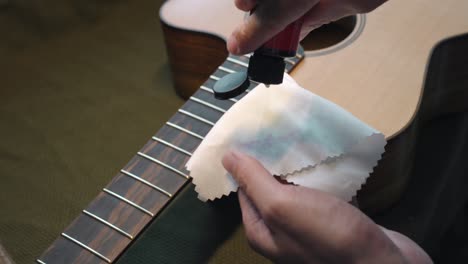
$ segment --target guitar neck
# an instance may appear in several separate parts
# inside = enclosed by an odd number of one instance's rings
[[[212,88],[217,80],[228,73],[239,71],[245,71],[248,64],[248,56],[229,56],[226,60],[170,119],[144,146],[67,228],[62,233],[37,261],[37,263],[113,263],[130,244],[142,231],[168,204],[190,180],[188,173],[185,169],[185,164],[208,132],[227,110],[256,85],[251,85],[246,93],[234,99],[223,101],[216,100],[213,95]],[[287,71],[290,72],[303,59],[303,51],[301,48],[297,56],[286,60]]]

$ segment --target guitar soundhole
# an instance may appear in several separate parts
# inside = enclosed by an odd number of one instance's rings
[[[350,16],[322,26],[319,28],[313,31],[305,38],[301,42],[301,44],[306,51],[310,51],[322,49],[335,45],[341,42],[352,33],[356,25],[357,21],[356,16]]]

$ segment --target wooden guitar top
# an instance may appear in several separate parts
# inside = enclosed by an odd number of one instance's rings
[[[433,47],[442,40],[468,31],[468,1],[458,0],[437,1],[433,0],[390,0],[370,14],[358,16],[356,28],[343,42],[323,50],[307,52],[307,58],[293,71],[292,76],[304,87],[340,105],[368,124],[383,132],[390,139],[409,125],[417,110],[423,86],[426,65]],[[167,24],[177,28],[207,33],[226,39],[235,27],[244,18],[244,13],[236,9],[233,0],[170,0],[165,3],[160,12],[161,19]]]

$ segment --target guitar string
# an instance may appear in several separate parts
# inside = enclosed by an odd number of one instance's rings
[[[215,81],[219,81],[220,79],[221,78],[213,75],[210,75],[209,78],[214,80]]]
[[[189,177],[183,173],[172,167],[154,158],[142,153],[137,154],[148,159],[181,175],[189,179]],[[226,110],[205,101],[196,97],[191,96],[190,100],[198,103],[222,113],[226,113]],[[214,126],[214,123],[202,117],[179,108],[178,112],[193,118],[211,126]],[[174,145],[171,143],[155,137],[153,139],[163,144],[187,155],[191,157],[191,153]],[[166,124],[181,131],[196,137],[203,140],[203,137],[191,131],[171,123],[167,122]],[[229,57],[227,61],[246,67],[247,64],[239,60]],[[200,86],[201,90],[207,91],[213,93],[212,90],[204,86]],[[225,66],[220,66],[220,69],[227,72],[234,72],[231,70],[226,70]],[[233,102],[237,102],[237,100],[232,100]]]
[[[204,118],[192,113],[182,109],[179,109],[178,112],[187,116],[192,117],[192,118],[202,122],[211,126],[213,126],[216,124]]]
[[[86,210],[81,211],[86,215],[98,221],[112,229],[123,235],[131,240],[135,239],[134,238],[132,235],[126,232],[120,228],[114,225],[92,213]]]
[[[134,179],[156,190],[164,194],[170,198],[171,196],[172,198],[172,194],[158,186],[157,186],[142,178],[130,172],[123,169],[121,169],[120,172],[125,175]]]
[[[285,58],[284,60],[286,60],[284,61],[292,65],[295,65],[296,63],[293,59],[289,58]],[[242,56],[249,58],[253,55],[251,54],[246,54]],[[296,57],[299,59],[302,57]]]
[[[193,156],[191,155],[193,154],[171,143],[161,139],[155,136],[153,136],[152,139],[153,140],[158,142],[169,147],[189,156]]]
[[[219,66],[218,69],[227,73],[235,73],[235,71],[230,69],[223,66]]]
[[[152,212],[133,202],[124,197],[104,188],[103,191],[108,194],[136,208],[153,217],[155,216]],[[138,151],[137,155],[147,159],[180,175],[187,179],[191,178],[175,168],[144,153]],[[122,169],[121,172],[125,175],[147,185],[171,198],[172,194],[134,174]],[[133,236],[114,225],[83,209],[83,213],[96,220],[102,223],[130,239],[133,239]],[[64,237],[84,248],[95,255],[109,263],[111,263],[110,259],[93,249],[65,233],[61,233]],[[226,113],[226,110],[203,100],[192,96],[190,100],[222,113]],[[167,121],[165,124],[180,131],[187,134],[202,140],[204,139],[204,137],[194,132]],[[178,112],[193,118],[211,126],[216,124],[202,117],[179,108]],[[187,155],[191,157],[191,153],[168,142],[154,136],[152,139]],[[228,57],[227,61],[244,67],[248,67],[248,64],[240,60]],[[234,71],[220,65],[219,70],[229,73],[233,73]],[[212,90],[205,86],[200,86],[201,90],[212,93]],[[210,79],[217,81],[221,78],[214,75],[210,75]],[[37,259],[37,263],[46,263],[41,260]],[[294,65],[296,63],[289,60],[287,62]],[[236,103],[239,100],[231,99],[232,102]],[[246,93],[251,92],[248,89]]]
[[[137,155],[142,157],[159,165],[166,168],[187,179],[191,178],[190,177],[173,167],[165,163],[164,163],[153,157],[141,152],[137,152]]]
[[[290,58],[285,58],[288,59],[294,64],[298,63],[296,62],[298,61],[294,61],[294,59],[299,60],[300,60],[305,56],[303,55],[299,52],[297,52],[295,56]],[[249,58],[254,54],[251,53],[249,53],[242,56]]]
[[[170,122],[166,122],[166,125],[178,130],[194,137],[203,140],[204,138],[204,137],[198,134],[186,129],[175,124]]]
[[[246,68],[248,67],[248,63],[246,62],[244,62],[238,59],[236,59],[232,57],[228,57],[227,60],[228,61],[244,67]]]
[[[176,173],[188,179],[190,178],[187,175],[173,167],[153,157],[141,152],[138,152],[137,155],[147,159]],[[125,175],[131,177],[165,194],[172,198],[172,194],[153,184],[125,170],[120,171]],[[226,113],[226,110],[205,101],[201,99],[194,97],[189,98],[193,101],[222,113]],[[154,136],[152,139],[176,150],[189,156],[193,155],[191,153],[171,143],[161,139]],[[208,120],[190,112],[186,111],[180,108],[178,112],[193,118],[211,126],[215,126],[213,125],[216,124]],[[183,132],[191,132],[187,133],[198,138],[203,139],[203,137],[191,131],[185,129],[169,122],[165,123]],[[233,59],[233,62],[239,63],[239,61]],[[204,87],[206,92],[206,90],[211,91],[206,87]],[[237,102],[237,100],[232,100],[233,102]],[[104,190],[109,193],[111,191]],[[129,204],[137,205],[133,203]]]
[[[108,194],[130,205],[136,208],[152,217],[154,217],[154,214],[150,211],[132,201],[114,192],[107,189],[108,188],[103,188],[103,191]]]
[[[96,256],[100,258],[108,263],[109,263],[113,262],[108,258],[97,251],[81,242],[80,241],[65,233],[61,233],[61,235],[70,241],[74,242],[74,243],[83,248],[87,250]]]
[[[193,96],[192,96],[188,99],[198,103],[215,110],[224,114],[225,112],[226,114],[226,110],[223,109],[219,107],[205,101],[201,99],[197,98]]]
[[[202,85],[201,87],[200,85],[200,89],[207,92],[214,94],[213,90],[207,87]],[[231,101],[235,103],[239,101],[238,100],[233,98],[231,98],[227,100]]]

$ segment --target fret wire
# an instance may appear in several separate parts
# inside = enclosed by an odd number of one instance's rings
[[[97,251],[65,233],[61,233],[62,236],[72,242],[88,251],[108,263],[112,262],[110,259]],[[103,219],[83,209],[83,213],[120,233],[128,238],[133,239],[133,236],[126,232]],[[127,203],[153,217],[154,217],[154,214],[148,210],[129,200],[105,188],[104,187],[103,191],[116,198]],[[125,175],[131,177],[165,194],[169,197],[172,197],[172,194],[145,180],[131,173],[124,170],[120,171]],[[138,155],[148,159],[188,179],[190,178],[180,171],[158,160],[138,151]],[[202,140],[205,138],[198,134],[170,122],[166,122],[167,125],[180,131]],[[163,140],[153,137],[154,140],[173,148],[187,155],[191,155],[191,153]],[[213,126],[215,124],[199,116],[183,110],[179,110],[179,112]],[[192,97],[191,99],[196,102],[200,103],[224,113],[227,111],[223,109],[197,98]],[[244,67],[248,67],[248,64],[235,58],[228,57],[226,60]],[[234,71],[220,65],[219,70],[229,73],[233,73]],[[205,91],[213,93],[212,90],[202,85],[201,89]],[[210,79],[217,81],[221,78],[211,74]],[[287,63],[294,65],[296,62],[290,59],[285,59]],[[46,264],[45,262],[37,258],[35,262],[42,264]],[[297,54],[295,58],[302,59],[303,55]],[[249,58],[252,54],[246,54],[245,56]],[[230,100],[236,102],[239,100],[233,99]],[[250,92],[252,90],[246,90],[246,93]]]
[[[103,255],[97,251],[88,246],[74,238],[70,236],[65,233],[61,233],[61,235],[71,241],[85,249],[92,253],[96,256],[109,263],[113,262],[108,258]]]
[[[285,61],[290,64],[293,65],[296,63],[297,62],[295,62],[291,59],[289,58],[285,58]]]
[[[137,204],[129,200],[124,197],[113,192],[105,188],[104,187],[103,191],[112,196],[113,196],[118,199],[134,207],[151,216],[152,217],[154,217],[154,214],[148,210]]]
[[[189,156],[192,156],[192,153],[189,152],[171,143],[161,139],[155,136],[153,136],[152,139],[153,140],[158,142],[169,147],[178,151]]]
[[[170,122],[166,122],[166,126],[167,125],[180,131],[188,134],[199,139],[203,140],[204,138],[204,137],[198,134],[184,128]]]
[[[290,64],[295,65],[296,63],[295,61],[290,58],[285,58],[285,61]],[[244,55],[245,57],[250,58],[251,56],[251,54],[248,54]]]
[[[226,110],[217,106],[207,102],[201,99],[191,96],[189,99],[205,106],[220,112],[222,113],[226,113]]]
[[[219,81],[220,79],[221,78],[213,75],[210,75],[209,78],[215,80],[215,81]]]
[[[218,69],[225,72],[230,73],[235,73],[235,71],[225,67],[221,66],[219,66]]]
[[[172,194],[161,188],[142,178],[132,173],[122,169],[123,170],[120,170],[121,173],[138,181],[160,192],[164,194],[170,198],[171,196],[172,198]]]
[[[123,235],[131,240],[135,239],[134,238],[131,234],[128,233],[116,226],[101,218],[93,214],[86,210],[81,211],[88,216],[109,227],[114,230]]]
[[[298,52],[297,52],[295,56],[295,58],[300,59],[302,59],[303,56]],[[247,54],[243,55],[244,56],[248,58],[250,58],[252,55],[252,53]],[[291,61],[293,61],[292,58]]]
[[[213,126],[216,124],[212,122],[199,116],[184,110],[180,109],[177,111],[179,112],[186,115],[198,120],[207,124],[211,126]]]
[[[293,59],[287,58],[285,58],[285,61],[293,66],[297,63],[292,60]],[[244,54],[246,55],[242,55],[248,58],[249,58],[253,55],[251,54]],[[289,72],[286,68],[285,71],[286,72],[288,73]],[[248,92],[247,90],[246,92]],[[247,65],[248,67],[248,64]]]
[[[169,165],[158,160],[157,159],[146,154],[141,152],[138,152],[137,154],[142,157],[147,159],[165,168],[170,170],[181,176],[187,178],[185,179],[189,179],[191,178],[182,172],[176,169]]]
[[[248,64],[242,61],[235,59],[231,57],[229,57],[228,56],[227,61],[229,61],[233,63],[237,64],[244,67],[248,67]]]
[[[200,89],[210,93],[214,94],[213,90],[205,86],[201,86]],[[235,103],[239,101],[238,100],[233,98],[231,98],[227,100],[231,101]]]

